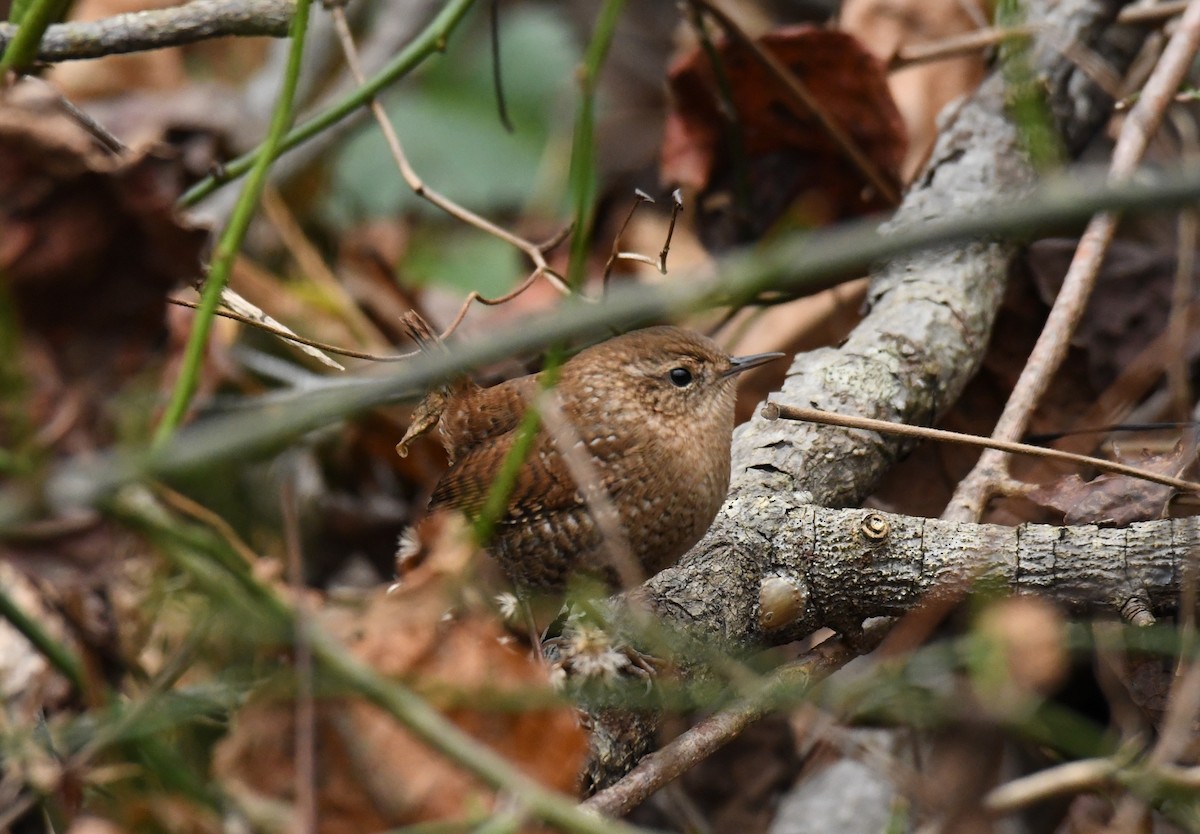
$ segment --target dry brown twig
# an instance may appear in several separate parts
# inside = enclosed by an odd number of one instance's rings
[[[354,358],[377,362],[394,362],[414,358],[420,351],[413,351],[401,354],[378,354],[350,349],[301,336],[283,327],[273,325],[274,320],[268,317],[265,319],[247,315],[230,310],[217,308],[215,314],[262,330],[289,342],[327,352]],[[169,297],[165,300],[171,304],[198,310],[198,303],[183,299]],[[343,369],[339,364],[337,369]]]
[[[1194,401],[1186,349],[1188,337],[1189,311],[1194,295],[1195,248],[1200,237],[1200,213],[1193,207],[1185,207],[1180,210],[1177,224],[1176,267],[1172,289],[1169,317],[1165,331],[1168,345],[1167,382],[1171,397],[1171,415],[1173,419],[1186,419]],[[1200,130],[1192,113],[1187,108],[1171,108],[1171,120],[1180,141],[1180,156],[1186,160],[1200,160]]]
[[[571,291],[562,277],[550,268],[544,254],[550,247],[539,245],[514,234],[461,206],[427,185],[411,165],[391,123],[377,98],[371,98],[369,107],[383,134],[401,175],[414,193],[457,219],[505,242],[524,253],[534,265],[534,271],[513,291],[497,298],[489,299],[474,291],[470,293],[455,318],[440,336],[445,339],[459,326],[472,302],[493,306],[505,303],[520,295],[542,276],[563,295],[570,295]],[[365,83],[365,76],[362,70],[356,45],[343,9],[335,5],[331,10],[338,36],[350,70],[360,85]]]
[[[943,430],[889,422],[870,418],[838,414],[817,409],[784,405],[768,402],[762,408],[762,416],[767,420],[786,419],[894,434],[970,446],[1069,462],[1169,486],[1182,491],[1200,494],[1200,483],[1193,482],[1119,463],[1089,456],[1015,442],[982,437]]]
[[[1120,769],[1120,764],[1111,758],[1074,761],[1039,771],[1035,773],[1009,781],[993,789],[984,799],[984,807],[991,814],[1000,815],[1012,813],[1052,797],[1095,789],[1108,784]]]
[[[1193,790],[1200,788],[1200,767],[1194,766],[1187,767],[1165,764],[1153,768],[1130,763],[1128,752],[1121,751],[1107,758],[1087,759],[1064,763],[1009,781],[992,790],[984,800],[984,808],[993,815],[1009,814],[1054,797],[1103,789],[1114,784],[1127,784],[1139,781],[1143,783],[1158,784],[1176,789]],[[1112,826],[1107,831],[1117,831]]]
[[[639,189],[635,189],[635,201],[614,238],[609,257],[605,263],[602,279],[602,286],[606,289],[613,268],[618,260],[625,260],[644,264],[654,267],[662,275],[667,274],[667,258],[679,214],[683,208],[682,194],[680,189],[676,189],[671,193],[672,205],[672,212],[666,237],[657,259],[639,253],[620,251],[619,246],[622,237],[638,208],[647,203],[655,202],[649,195]]]
[[[1046,323],[993,432],[994,440],[1014,441],[1026,431],[1030,417],[1066,355],[1070,340],[1092,292],[1101,262],[1115,231],[1118,216],[1110,211],[1095,215],[1083,235]],[[1110,180],[1126,180],[1132,175],[1200,45],[1200,0],[1191,0],[1138,101],[1123,126],[1115,148],[1109,174]],[[942,518],[953,521],[978,521],[995,484],[1008,480],[1008,459],[1003,451],[986,450],[972,471],[959,484]]]

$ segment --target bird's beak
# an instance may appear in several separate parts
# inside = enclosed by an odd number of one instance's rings
[[[721,375],[727,377],[732,376],[774,360],[785,356],[785,353],[775,352],[738,357],[733,357],[730,359],[731,367]]]

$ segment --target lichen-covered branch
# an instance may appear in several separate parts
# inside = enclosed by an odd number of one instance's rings
[[[116,15],[96,21],[63,23],[48,27],[38,50],[37,60],[48,63],[84,59],[177,46],[223,36],[257,36],[286,37],[295,9],[293,0],[193,0],[181,6]],[[18,27],[8,23],[0,23],[0,52],[12,41]]]
[[[1025,525],[1017,527],[952,522],[888,514],[866,509],[829,510],[810,505],[795,507],[795,495],[735,499],[725,511],[746,521],[749,529],[772,529],[770,541],[745,536],[723,543],[722,552],[750,568],[722,572],[717,580],[721,593],[709,595],[703,587],[666,580],[648,600],[659,614],[677,622],[684,617],[707,633],[748,616],[747,631],[737,637],[759,643],[778,643],[798,639],[823,626],[853,631],[867,618],[904,614],[919,604],[946,595],[957,596],[981,587],[1015,593],[1037,593],[1076,613],[1118,611],[1140,623],[1152,622],[1151,612],[1174,607],[1185,562],[1200,546],[1200,519],[1188,518],[1139,523],[1124,527]]]

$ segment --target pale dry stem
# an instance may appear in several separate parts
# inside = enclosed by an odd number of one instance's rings
[[[1020,443],[979,437],[950,431],[909,425],[850,415],[844,415],[809,408],[767,403],[762,410],[763,418],[797,420],[879,432],[979,447],[986,449],[1065,461],[1173,487],[1182,491],[1200,494],[1200,483],[1185,480],[1108,460]],[[1013,489],[1015,483],[1005,475],[1001,482],[1008,489]]]
[[[926,43],[909,44],[900,48],[887,64],[887,71],[892,72],[912,66],[976,53],[1014,39],[1030,37],[1045,29],[1035,23],[1011,27],[988,27]],[[1173,0],[1149,6],[1132,6],[1122,9],[1117,18],[1119,23],[1131,25],[1139,24],[1144,25],[1161,23],[1182,13],[1187,4],[1187,0]]]
[[[577,432],[566,417],[555,389],[549,389],[541,394],[537,407],[541,419],[581,494],[589,512],[600,533],[609,563],[615,569],[623,589],[636,587],[646,580],[645,572],[633,554],[622,526],[619,514]]]

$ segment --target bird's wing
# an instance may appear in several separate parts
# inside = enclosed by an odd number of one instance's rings
[[[441,417],[441,431],[454,462],[479,447],[490,448],[497,439],[515,430],[519,424],[528,405],[536,395],[538,384],[536,375],[512,379],[488,388],[474,387],[450,402]]]
[[[536,517],[583,506],[583,499],[556,450],[552,440],[544,431],[539,431],[518,474],[509,496],[506,511],[498,521],[515,521],[524,517]],[[478,444],[460,455],[436,486],[430,503],[431,507],[445,506],[457,508],[474,517],[482,510],[489,491],[515,441],[516,431],[511,431],[484,444]]]

